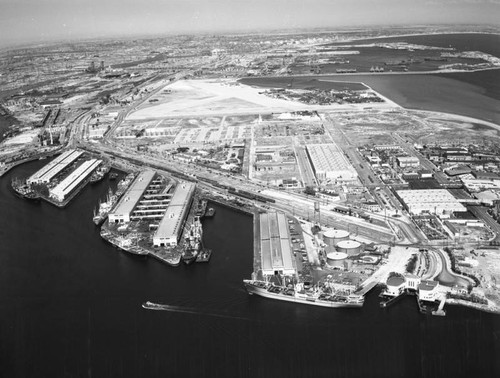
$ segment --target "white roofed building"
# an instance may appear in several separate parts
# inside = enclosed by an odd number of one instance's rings
[[[156,174],[153,170],[146,170],[139,174],[121,198],[113,210],[108,214],[109,222],[112,223],[125,223],[130,222],[132,213],[146,190],[152,181]]]
[[[49,190],[49,194],[51,198],[61,202],[76,188],[101,164],[101,160],[94,159],[90,159],[82,164],[57,185]]]
[[[261,261],[262,272],[264,276],[271,276],[277,273],[287,275],[296,275],[296,270],[295,261],[292,250],[290,239],[288,224],[285,215],[281,213],[271,212],[260,214],[259,218],[260,228],[260,239]]]
[[[357,172],[347,160],[343,153],[337,145],[332,143],[330,144],[318,144],[308,145],[307,148],[308,155],[313,167],[316,177],[319,181],[332,180],[344,182],[357,180]]]
[[[195,188],[195,184],[183,182],[177,185],[165,214],[160,223],[153,237],[153,244],[158,247],[163,246],[176,246],[181,236],[184,224],[192,202]]]
[[[409,212],[415,214],[429,213],[438,215],[443,214],[449,214],[453,212],[465,212],[467,211],[466,207],[459,202],[447,189],[423,189],[421,190],[400,190],[396,192]]]
[[[49,163],[36,172],[27,179],[27,184],[31,185],[34,184],[47,184],[57,175],[82,155],[84,151],[76,150],[68,150],[60,155]]]

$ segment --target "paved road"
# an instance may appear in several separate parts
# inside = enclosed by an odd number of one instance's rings
[[[488,227],[495,233],[495,238],[492,240],[500,243],[500,224],[495,221],[487,212],[486,208],[479,206],[468,206],[467,208],[479,219],[483,220]]]

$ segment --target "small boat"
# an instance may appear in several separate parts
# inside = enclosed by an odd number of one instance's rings
[[[201,217],[205,215],[206,210],[208,202],[209,201],[202,199],[204,200],[199,201],[195,210],[195,215],[199,217]]]
[[[200,252],[196,258],[196,262],[198,263],[209,262],[212,252],[212,250],[210,249],[203,249],[201,253]]]
[[[93,172],[90,178],[90,181],[92,184],[101,181],[109,171],[111,167],[106,165],[99,167],[98,169]]]
[[[116,172],[112,172],[111,174],[110,172],[109,179],[112,180],[116,180],[114,179],[118,178],[118,174]]]
[[[211,208],[208,209],[205,214],[205,217],[213,217],[215,214],[215,209],[211,207]]]

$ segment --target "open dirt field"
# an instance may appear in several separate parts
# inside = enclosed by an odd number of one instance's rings
[[[273,112],[281,112],[307,110],[340,109],[348,110],[361,109],[367,106],[379,108],[392,108],[398,106],[392,102],[369,104],[358,104],[309,105],[294,101],[272,98],[260,93],[261,89],[244,85],[228,80],[185,80],[168,85],[169,93],[161,92],[161,94],[153,97],[156,102],[145,104],[127,116],[127,120],[138,120],[173,117],[211,115],[248,115]]]

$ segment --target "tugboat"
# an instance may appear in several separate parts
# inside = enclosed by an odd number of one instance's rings
[[[197,255],[196,261],[197,263],[204,262],[209,262],[212,252],[212,250],[210,249],[203,249],[203,251]]]
[[[107,165],[103,165],[93,172],[90,178],[90,183],[93,184],[98,182],[102,180],[106,174],[110,171],[111,167]]]
[[[198,202],[197,207],[195,210],[195,214],[197,217],[201,217],[205,215],[206,210],[208,202],[207,200],[203,199]]]
[[[205,214],[205,217],[209,218],[214,216],[215,214],[215,209],[211,207],[209,208],[208,209]]]
[[[202,236],[203,232],[202,227],[199,216],[195,216],[193,223],[190,228],[187,232],[185,236],[185,245],[184,249],[182,253],[182,259],[184,263],[188,265],[196,261],[197,257],[202,251]]]

